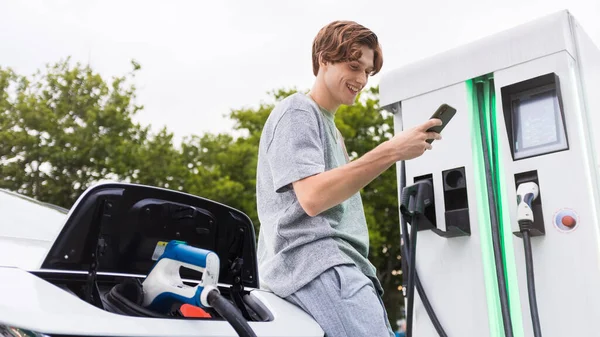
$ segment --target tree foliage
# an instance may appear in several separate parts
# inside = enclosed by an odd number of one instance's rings
[[[134,73],[106,82],[89,68],[78,65],[71,67],[68,60],[48,67],[45,74],[37,73],[31,78],[16,75],[11,69],[0,69],[0,178],[0,187],[13,190],[66,207],[95,180],[110,176],[124,177],[132,149],[144,141],[148,130],[133,123],[131,118],[141,107],[134,104],[135,87],[125,84]]]

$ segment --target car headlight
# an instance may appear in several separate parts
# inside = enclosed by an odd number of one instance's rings
[[[0,337],[51,337],[48,335],[44,334],[25,329],[23,329],[6,325],[0,323]]]

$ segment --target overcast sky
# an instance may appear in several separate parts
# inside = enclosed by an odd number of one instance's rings
[[[131,69],[130,60],[135,59],[143,66],[135,80],[138,87],[138,103],[145,106],[136,119],[145,125],[151,124],[156,128],[166,126],[180,138],[187,135],[208,132],[228,132],[233,124],[223,116],[233,109],[256,106],[269,98],[267,92],[277,88],[310,89],[313,79],[311,68],[311,46],[313,38],[320,28],[331,21],[339,19],[354,20],[374,30],[383,46],[384,58],[384,72],[489,35],[564,9],[570,11],[596,43],[600,46],[600,0],[464,0],[408,1],[402,0],[290,1],[278,0],[198,1],[56,0],[0,0],[0,67],[12,67],[19,74],[28,75],[68,56],[92,67],[105,76],[121,76]],[[376,84],[380,78],[378,74],[369,83]]]

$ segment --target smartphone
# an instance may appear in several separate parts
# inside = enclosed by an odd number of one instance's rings
[[[442,125],[433,127],[427,130],[428,132],[432,131],[437,133],[441,133],[441,132],[451,119],[452,119],[456,112],[456,109],[445,103],[440,106],[430,118],[430,119],[435,118],[442,120]],[[431,144],[433,141],[433,139],[428,139],[427,142]]]

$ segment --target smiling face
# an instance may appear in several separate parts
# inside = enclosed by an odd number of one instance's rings
[[[321,29],[313,41],[312,53],[313,73],[316,77],[315,83],[309,95],[322,107],[333,113],[341,104],[352,105],[355,101],[358,93],[367,85],[368,77],[374,75],[380,71],[383,63],[382,52],[376,35],[369,29],[353,21],[334,21]]]
[[[374,50],[366,46],[360,46],[360,52],[361,56],[357,59],[339,62],[321,62],[320,70],[321,78],[329,96],[331,103],[337,106],[342,104],[349,105],[354,104],[357,94],[367,85],[368,77],[374,72]]]

